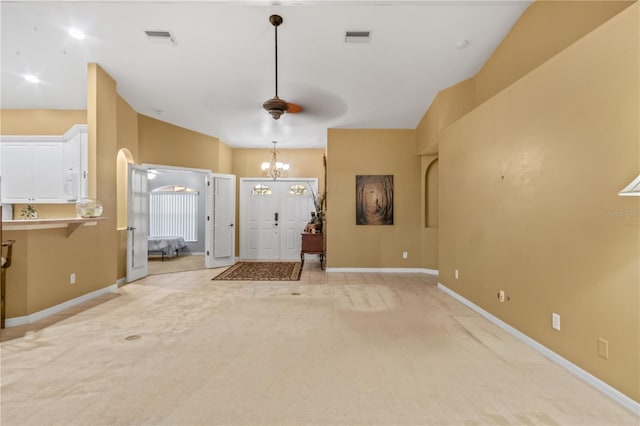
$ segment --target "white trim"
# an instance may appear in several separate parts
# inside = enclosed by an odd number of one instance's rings
[[[439,271],[437,270],[421,268],[326,268],[326,272],[353,272],[376,273],[423,273],[431,275],[438,275]]]
[[[40,311],[29,315],[11,318],[7,318],[5,322],[5,327],[10,327],[29,324],[58,313],[64,310],[102,295],[114,292],[118,290],[118,284],[113,284],[109,286],[86,294]]]
[[[67,143],[72,138],[79,133],[88,133],[88,125],[81,124],[74,125],[62,135],[10,135],[0,136],[0,142],[22,142],[26,141],[33,142],[60,142]]]
[[[208,174],[213,172],[209,169],[189,168],[188,167],[174,166],[154,164],[147,163],[143,163],[140,165],[149,169],[164,170],[176,172],[186,172],[201,173]]]
[[[127,277],[121,277],[116,280],[116,285],[119,287],[127,283],[126,278]]]
[[[550,360],[561,366],[599,391],[635,414],[640,416],[640,404],[614,388],[548,348],[511,326],[501,320],[439,282],[438,288],[507,332],[537,351]]]
[[[274,179],[270,177],[240,177],[240,182],[262,182],[285,181],[297,181],[314,182],[318,184],[318,177],[292,177],[280,178]]]

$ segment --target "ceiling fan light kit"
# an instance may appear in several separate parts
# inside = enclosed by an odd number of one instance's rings
[[[263,103],[263,108],[274,118],[272,119],[278,120],[281,116],[283,114],[289,109],[288,103],[280,98],[276,95],[275,97],[268,100]]]

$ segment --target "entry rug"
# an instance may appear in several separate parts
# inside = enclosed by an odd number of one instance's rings
[[[231,280],[254,281],[299,281],[302,269],[301,262],[238,262],[214,278],[212,280]]]

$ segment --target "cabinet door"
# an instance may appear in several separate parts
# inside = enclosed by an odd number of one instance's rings
[[[88,197],[88,133],[85,131],[80,133],[80,153],[79,151],[80,159],[80,170],[79,168],[80,176],[80,190],[79,197],[80,199]]]
[[[2,171],[2,202],[7,204],[32,202],[32,176],[30,172],[32,167],[31,162],[31,144],[19,142],[2,143],[2,161],[1,165]]]
[[[80,199],[87,198],[88,188],[88,136],[86,131],[80,131],[63,144],[64,162],[64,188],[65,198],[67,202],[75,202]]]
[[[33,178],[32,187],[32,193],[35,202],[44,203],[55,203],[66,202],[64,190],[64,159],[62,142],[45,142],[41,143],[33,143],[32,152],[32,174]]]
[[[81,139],[82,135],[79,133],[72,137],[69,141],[63,144],[64,160],[64,187],[65,197],[68,202],[75,202],[80,198],[81,170],[81,161],[80,157],[81,153]]]

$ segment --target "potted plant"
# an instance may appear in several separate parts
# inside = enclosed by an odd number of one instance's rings
[[[21,217],[25,219],[36,219],[37,217],[37,210],[31,205],[27,205],[21,209]]]
[[[310,188],[312,193],[315,211],[315,215],[316,231],[318,232],[322,232],[324,220],[324,206],[326,199],[326,191],[316,196],[315,192]]]

